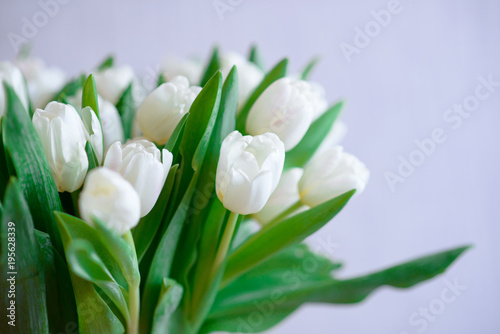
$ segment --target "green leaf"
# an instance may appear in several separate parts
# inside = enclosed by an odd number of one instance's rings
[[[114,63],[114,57],[115,56],[111,55],[102,61],[100,65],[98,65],[97,70],[99,71],[103,71],[109,68],[113,67]]]
[[[74,288],[79,320],[78,323],[79,325],[78,332],[83,334],[106,333],[125,333],[125,329],[123,324],[117,316],[113,312],[108,304],[101,297],[92,283],[82,279],[72,273],[71,279]]]
[[[199,173],[207,151],[217,117],[221,98],[222,77],[219,71],[206,84],[193,103],[190,109],[190,114],[185,126],[185,130],[180,147],[184,167],[181,172],[180,189],[187,189],[184,194],[179,194],[181,203],[175,204],[172,218],[169,221],[165,231],[162,235],[158,244],[157,250],[153,258],[144,288],[142,303],[140,328],[142,332],[148,332],[152,325],[153,311],[157,304],[162,282],[164,277],[169,277],[173,263],[174,257],[185,222],[189,220],[191,205],[198,181]]]
[[[83,86],[82,97],[82,109],[86,107],[90,107],[95,113],[100,120],[100,116],[98,104],[98,100],[96,86],[94,78],[91,73],[86,80]]]
[[[79,328],[79,333],[124,333],[124,327],[121,321],[113,312],[109,305],[105,302],[97,291],[92,283],[79,277],[72,273],[71,279],[74,289],[75,297],[77,304]],[[97,254],[118,284],[122,287],[128,287],[127,283],[119,263],[115,261],[115,254],[111,254],[109,248],[101,242],[98,231],[83,221],[77,218],[61,212],[56,212],[55,215],[61,234],[65,250],[68,251],[68,246],[73,239],[81,239],[88,240],[93,246]]]
[[[124,137],[125,141],[128,139],[132,138],[132,132],[135,113],[135,106],[133,96],[133,83],[130,84],[123,93],[116,105],[116,107],[120,115],[122,123],[124,133]]]
[[[221,73],[217,72],[203,88],[194,101],[189,111],[190,116],[187,120],[184,135],[180,147],[180,151],[183,157],[186,166],[191,166],[194,171],[198,171],[205,155],[214,124],[216,119],[221,97],[222,79]]]
[[[137,286],[140,281],[140,274],[138,268],[138,263],[135,249],[134,249],[127,243],[123,237],[119,235],[114,231],[108,228],[105,223],[94,216],[93,222],[99,238],[102,244],[106,246],[114,258],[117,263],[119,263],[126,280],[129,286],[132,285]]]
[[[222,142],[228,134],[234,132],[238,99],[238,75],[236,67],[233,67],[224,83],[219,111],[205,159],[202,166],[195,196],[191,205],[195,209],[190,216],[190,223],[185,227],[186,232],[179,249],[177,259],[176,273],[180,273],[179,282],[185,287],[184,294],[185,307],[190,314],[191,326],[197,330],[201,323],[197,323],[207,315],[218,289],[221,278],[211,281],[213,263],[220,237],[221,229],[227,210],[222,206],[215,193],[215,175]],[[193,273],[193,280],[188,276]],[[199,249],[194,245],[199,245]]]
[[[220,108],[220,113],[222,117],[220,131],[217,132],[218,139],[214,146],[218,157],[220,147],[225,137],[235,130],[238,101],[238,74],[236,66],[233,66],[226,79],[223,86]]]
[[[165,77],[163,73],[160,73],[157,80],[157,87],[167,82]]]
[[[88,168],[88,172],[94,168],[99,166],[99,162],[98,161],[94,150],[92,146],[88,140],[85,146],[85,149],[87,156],[89,164]]]
[[[173,165],[170,170],[163,187],[158,199],[153,208],[146,216],[141,219],[137,226],[133,229],[132,233],[134,238],[138,260],[141,261],[148,248],[151,244],[157,232],[164,217],[171,194],[173,185],[177,174],[178,165]]]
[[[315,57],[308,63],[302,72],[301,77],[302,80],[308,80],[309,77],[312,71],[319,61],[320,60],[319,57]]]
[[[165,233],[162,236],[151,264],[150,269],[147,275],[142,298],[140,318],[140,333],[148,333],[152,325],[154,309],[158,303],[158,297],[161,291],[163,279],[170,276],[171,269],[175,253],[184,224],[188,217],[188,213],[199,175],[195,172],[187,189],[174,215],[169,223]]]
[[[15,179],[11,178],[7,187],[3,205],[1,224],[1,232],[0,287],[2,291],[0,302],[4,316],[0,324],[1,333],[10,333],[12,328],[8,323],[12,320],[18,333],[48,333],[49,327],[45,297],[45,289],[43,269],[40,263],[40,252],[29,208],[24,198],[18,183]],[[14,319],[10,319],[7,315],[11,312],[6,310],[11,307],[11,302],[15,302]]]
[[[158,303],[154,313],[153,327],[151,333],[154,334],[162,334],[168,332],[167,330],[172,315],[177,308],[181,300],[183,292],[182,286],[173,280],[165,278],[162,286]]]
[[[308,210],[300,213],[283,221],[279,221],[265,225],[262,229],[251,237],[230,256],[226,269],[223,285],[224,286],[237,277],[270,256],[290,245],[300,242],[308,236],[315,232],[328,222],[344,207],[355,191],[352,190],[346,193]]]
[[[128,321],[129,315],[127,304],[124,294],[125,290],[121,288],[119,284],[114,279],[111,274],[102,261],[89,241],[82,239],[74,239],[68,244],[66,253],[68,262],[73,273],[85,280],[93,283],[103,290],[104,292],[116,306],[125,320]]]
[[[78,326],[78,319],[74,294],[68,267],[66,263],[53,247],[49,235],[41,231],[35,230],[36,235],[40,249],[40,263],[43,267],[46,295],[47,311],[49,323],[49,328],[51,333],[58,333],[67,331],[72,328],[76,330]]]
[[[311,125],[301,141],[291,150],[286,153],[285,165],[284,169],[295,167],[303,167],[314,154],[331,129],[341,110],[344,102],[342,100],[331,107],[316,120]]]
[[[209,62],[202,78],[200,85],[203,88],[206,84],[215,74],[220,68],[221,67],[219,57],[219,51],[217,47],[215,47],[212,52],[212,54]]]
[[[11,165],[11,170],[13,170],[10,156],[6,156],[6,152],[4,148],[3,138],[2,131],[3,126],[1,124],[5,121],[5,117],[3,115],[0,119],[0,194],[4,195],[10,176],[16,176],[14,175],[10,175],[9,168],[7,159],[9,160]]]
[[[215,181],[216,169],[222,142],[227,135],[234,130],[237,106],[238,86],[238,80],[236,67],[233,67],[229,74],[223,87],[221,101],[216,121],[212,132],[212,136],[208,145],[206,155],[201,168],[197,188],[191,205],[194,209],[190,215],[190,223],[186,227],[187,232],[181,243],[178,260],[179,265],[176,269],[177,273],[182,272],[186,275],[194,261],[193,252],[197,251],[194,246],[199,238],[202,227],[211,226],[220,224],[220,221],[216,221],[206,220],[212,199],[216,198],[215,189]],[[187,283],[180,278],[179,282],[184,285]],[[190,290],[186,288],[185,295],[189,294]],[[219,239],[217,235],[211,242]]]
[[[310,302],[317,303],[356,303],[361,301],[378,288],[385,285],[400,288],[407,288],[440,274],[461,254],[469,247],[462,247],[427,256],[372,274],[356,278],[344,280],[337,280],[331,277],[329,269],[336,269],[327,264],[328,260],[311,253],[305,257],[292,248],[288,250],[278,254],[264,262],[236,280],[226,288],[220,292],[202,332],[217,331],[259,332],[269,328],[277,323],[304,303]],[[264,309],[270,313],[269,318],[255,326],[250,326],[248,315],[252,313]]]
[[[79,91],[77,90],[82,89],[86,79],[86,76],[83,74],[69,82],[56,94],[52,100],[66,103],[66,98],[74,95]]]
[[[39,138],[26,111],[12,88],[6,84],[7,110],[7,115],[2,124],[2,135],[6,156],[10,157],[21,188],[34,221],[35,228],[49,234],[55,248],[63,255],[61,240],[53,215],[53,211],[62,209],[61,201]]]
[[[101,236],[99,231],[84,221],[78,218],[62,212],[55,212],[55,215],[58,226],[64,241],[66,238],[65,245],[68,245],[73,239],[83,239],[88,241],[91,243],[99,257],[101,259],[112,275],[115,281],[125,288],[128,286],[127,280],[122,270],[121,265],[116,259],[117,254],[114,254],[116,248],[102,241],[107,236]],[[126,252],[126,250],[119,249],[120,253]]]
[[[249,61],[256,65],[260,70],[264,72],[265,71],[265,67],[264,63],[263,58],[257,46],[255,45],[253,45],[250,52]]]
[[[304,286],[308,286],[314,282],[319,283],[326,280],[332,280],[331,272],[339,268],[340,264],[331,262],[328,258],[321,256],[310,251],[308,246],[304,244],[297,244],[286,248],[260,263],[244,274],[218,293],[216,301],[210,313],[211,318],[223,317],[235,313],[246,312],[252,303],[251,297],[260,300],[264,295],[267,299],[277,291],[281,291],[280,296],[282,300],[286,298],[285,291],[299,289]]]
[[[208,318],[200,331],[201,334],[206,334],[214,332],[250,333],[257,333],[262,332],[274,326],[282,321],[292,313],[296,309],[289,309],[281,308],[277,310],[273,308],[268,312],[267,309],[265,315],[258,319],[260,320],[257,324],[249,318],[250,314],[243,314],[236,317],[229,316],[221,318]],[[262,311],[258,310],[256,314],[262,314]]]
[[[265,76],[263,80],[260,84],[250,96],[242,108],[238,116],[236,125],[236,129],[242,133],[246,133],[245,130],[246,120],[250,110],[253,105],[258,98],[264,91],[265,89],[275,81],[285,76],[287,71],[288,59],[283,59]]]
[[[190,115],[188,111],[182,118],[177,125],[172,134],[165,145],[164,148],[171,152],[173,156],[173,163],[178,163],[178,155],[184,132],[187,120]]]

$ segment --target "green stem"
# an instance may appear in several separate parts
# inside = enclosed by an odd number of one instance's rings
[[[303,206],[302,202],[300,200],[298,201],[290,207],[281,213],[276,217],[266,224],[267,225],[275,224],[280,222],[290,215]]]
[[[193,298],[191,306],[192,318],[191,316],[192,332],[198,332],[207,314],[204,313],[209,310],[206,308],[207,304],[213,302],[207,294],[212,286],[215,284],[220,284],[221,275],[217,276],[223,268],[225,261],[231,245],[239,215],[238,213],[230,212],[226,225],[211,268],[207,268],[207,279],[200,282],[203,286],[195,286],[194,289],[198,292],[193,294]]]
[[[139,322],[140,300],[140,293],[139,288],[140,284],[140,280],[131,277],[128,278],[129,288],[129,307],[130,319],[127,325],[127,334],[138,334]],[[135,255],[135,262],[137,266],[137,259],[135,245],[132,235],[129,230],[123,237],[125,241],[129,244]]]
[[[79,208],[79,195],[81,191],[81,188],[71,193],[71,195],[74,211],[75,216],[80,217]]]
[[[212,270],[211,278],[213,278],[216,274],[225,259],[228,252],[235,229],[237,220],[239,215],[237,213],[231,212],[229,217],[220,243],[217,252]]]

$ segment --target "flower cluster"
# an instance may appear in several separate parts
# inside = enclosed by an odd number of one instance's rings
[[[267,72],[255,47],[248,59],[236,53],[219,54],[216,48],[206,67],[196,61],[169,56],[162,65],[156,86],[144,95],[136,92],[147,91],[130,66],[116,66],[110,56],[90,74],[68,80],[63,70],[47,67],[39,60],[29,58],[0,63],[0,104],[1,128],[0,191],[5,192],[2,208],[3,222],[16,218],[26,222],[19,243],[25,250],[22,257],[42,249],[47,258],[36,264],[41,276],[52,272],[41,268],[57,258],[57,278],[34,276],[26,279],[39,308],[26,308],[24,332],[41,331],[58,330],[76,314],[80,333],[190,333],[221,331],[257,332],[267,329],[305,302],[356,302],[376,287],[383,285],[405,286],[405,273],[412,284],[435,274],[400,265],[395,280],[390,277],[358,279],[344,286],[354,290],[337,293],[344,282],[329,275],[338,265],[309,251],[301,242],[331,220],[355,193],[363,193],[370,173],[361,161],[338,145],[347,128],[338,118],[342,101],[329,106],[322,85],[308,80],[314,61],[300,74],[288,74],[286,58]],[[239,318],[253,310],[253,302],[247,296],[265,296],[281,284],[269,269],[277,266],[277,273],[293,270],[308,258],[317,262],[319,270],[305,281],[278,312],[279,316],[242,330]],[[437,274],[451,262],[430,260]],[[71,284],[56,285],[70,274]],[[33,263],[38,256],[32,255],[24,263]],[[60,322],[47,314],[61,314]],[[260,224],[258,229],[249,228],[255,220]],[[40,289],[37,284],[47,284],[47,289]],[[47,303],[56,299],[62,304]]]

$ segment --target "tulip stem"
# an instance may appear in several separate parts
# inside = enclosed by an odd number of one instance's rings
[[[280,222],[290,215],[303,206],[302,202],[299,200],[297,202],[273,219],[268,223],[265,225],[270,225],[275,224]]]
[[[214,277],[225,259],[228,252],[232,240],[239,214],[231,212],[228,219],[222,238],[217,251],[212,272],[212,277]]]

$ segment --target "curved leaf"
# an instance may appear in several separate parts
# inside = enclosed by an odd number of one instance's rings
[[[203,77],[200,83],[201,88],[202,86],[203,88],[206,84],[212,77],[220,68],[221,67],[219,57],[219,51],[217,47],[215,47],[212,52],[212,54],[209,62],[206,69],[205,70]]]
[[[129,83],[131,84],[126,88],[116,105],[116,107],[120,115],[121,120],[123,129],[124,136],[124,140],[130,139],[132,131],[135,113],[135,106],[133,96],[133,83]]]
[[[169,325],[170,320],[173,314],[176,310],[181,300],[183,292],[182,286],[173,280],[165,278],[162,286],[159,299],[158,304],[154,312],[153,327],[151,333],[154,334],[161,334],[168,333],[167,329]]]
[[[129,314],[125,297],[123,293],[124,291],[114,279],[111,274],[95,251],[92,245],[89,241],[82,239],[75,239],[70,242],[67,247],[67,259],[73,273],[85,280],[93,283],[103,290],[110,299],[120,311],[125,320],[129,320]]]
[[[0,277],[0,287],[2,291],[0,303],[5,315],[0,323],[1,333],[10,333],[12,328],[21,333],[47,333],[49,330],[43,270],[40,261],[40,252],[31,215],[27,204],[16,180],[11,178],[7,187],[3,204],[0,239],[1,253],[0,266],[1,270]],[[11,301],[15,302],[15,313],[14,320],[8,317]],[[8,324],[13,320],[14,327]],[[14,291],[12,296],[13,286]]]
[[[352,190],[346,193],[324,203],[285,220],[265,225],[261,230],[252,236],[241,246],[234,251],[229,258],[222,286],[226,286],[229,282],[259,263],[282,249],[293,244],[300,242],[308,236],[315,232],[332,219],[345,205],[356,191]]]
[[[303,167],[314,154],[319,147],[323,140],[328,134],[331,129],[341,110],[344,102],[342,100],[331,107],[321,115],[318,119],[313,122],[300,142],[291,150],[286,153],[285,165],[284,169],[295,167]]]
[[[380,286],[389,286],[399,288],[407,288],[433,277],[444,272],[449,265],[469,247],[466,246],[430,255],[372,274],[356,278],[344,280],[337,280],[331,277],[328,270],[336,268],[325,264],[326,258],[313,259],[316,255],[310,253],[311,259],[302,258],[290,249],[278,254],[249,271],[220,292],[202,331],[206,334],[210,331],[224,331],[250,333],[266,330],[278,323],[304,303],[356,303],[361,301]],[[266,318],[258,323],[252,322],[249,315],[256,312]]]
[[[61,241],[53,215],[53,211],[62,211],[61,201],[39,138],[26,111],[14,91],[9,85],[5,84],[8,109],[6,117],[2,123],[2,135],[6,155],[10,157],[21,188],[34,221],[35,228],[49,234],[53,244],[60,254],[64,254]]]

